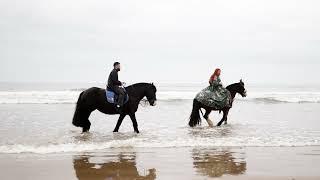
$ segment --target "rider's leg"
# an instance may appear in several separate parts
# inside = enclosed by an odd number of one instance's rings
[[[125,93],[124,89],[120,87],[115,87],[117,88],[114,88],[115,93],[118,95],[118,99],[116,103],[117,105],[122,106],[123,106]]]
[[[124,89],[122,88],[120,88],[120,91],[118,99],[118,105],[120,105],[122,107],[124,103],[125,93]]]

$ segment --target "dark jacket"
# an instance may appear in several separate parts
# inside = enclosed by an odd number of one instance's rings
[[[116,88],[113,87],[117,87],[122,85],[122,84],[118,79],[118,70],[114,69],[113,69],[110,74],[108,80],[108,88],[111,88],[112,90]]]

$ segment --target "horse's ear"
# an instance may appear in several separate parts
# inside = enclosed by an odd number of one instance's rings
[[[153,81],[151,84],[154,85]]]
[[[243,86],[244,84],[244,83],[242,79],[240,79],[240,82]]]

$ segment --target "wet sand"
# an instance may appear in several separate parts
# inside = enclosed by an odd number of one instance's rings
[[[309,147],[231,147],[187,148],[112,148],[102,151],[80,153],[42,154],[31,154],[27,153],[19,154],[0,154],[0,159],[1,179],[11,180],[20,179],[40,180],[47,179],[58,180],[62,179],[73,180],[77,179],[81,180],[102,179],[202,179],[267,179],[286,179],[290,180],[295,179],[320,179],[320,172],[317,164],[320,160],[320,146]]]

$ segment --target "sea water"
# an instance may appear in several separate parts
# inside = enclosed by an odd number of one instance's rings
[[[157,106],[151,107],[142,102],[136,115],[141,133],[135,135],[129,116],[124,121],[118,134],[113,132],[118,116],[106,115],[96,111],[92,113],[90,120],[92,124],[90,133],[81,134],[81,129],[74,127],[71,123],[77,98],[81,91],[92,86],[89,84],[19,84],[1,83],[0,88],[0,153],[54,153],[77,152],[93,152],[111,148],[135,147],[139,148],[194,147],[263,147],[320,146],[320,124],[319,120],[320,114],[320,89],[316,87],[269,87],[257,86],[247,87],[248,97],[244,98],[238,95],[229,114],[228,124],[220,127],[209,128],[204,120],[200,127],[192,128],[188,127],[188,120],[192,106],[192,98],[206,85],[192,84],[158,84],[157,101]],[[221,114],[213,111],[210,116],[216,124],[221,118]],[[102,87],[104,85],[96,85]]]

